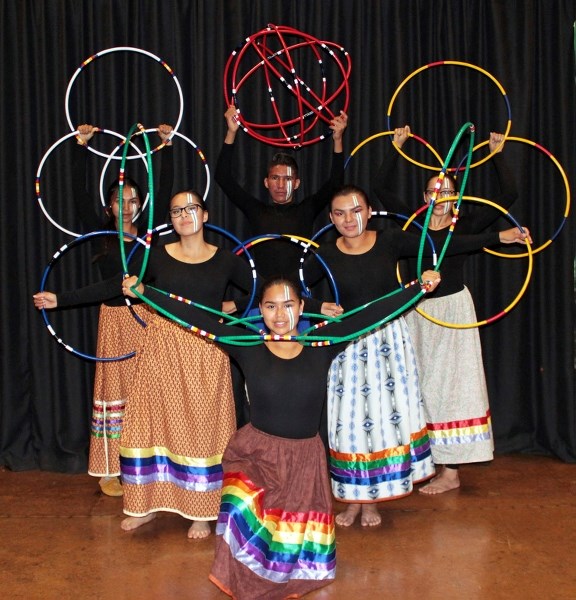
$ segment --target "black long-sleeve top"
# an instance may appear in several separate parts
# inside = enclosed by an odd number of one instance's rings
[[[326,263],[336,283],[340,304],[347,310],[353,309],[388,293],[399,286],[396,274],[397,262],[402,258],[417,255],[420,247],[420,235],[395,229],[377,231],[375,243],[371,249],[361,254],[347,254],[339,250],[335,241],[322,244],[319,253]],[[452,239],[449,248],[452,253],[467,252],[500,243],[498,232],[489,232],[484,234],[470,235],[461,235]],[[304,268],[304,276],[307,286],[314,286],[326,273],[314,257],[310,257]],[[430,258],[423,261],[423,270],[432,269],[432,265],[424,266],[424,263],[431,263],[430,245],[427,240],[424,250]],[[418,277],[415,262],[409,274],[410,281]],[[438,289],[444,285],[444,270],[440,268],[442,282]]]
[[[328,346],[317,347],[303,346],[299,355],[291,359],[280,358],[271,352],[264,343],[253,346],[237,346],[218,341],[214,341],[237,361],[244,374],[251,408],[251,422],[256,428],[269,434],[286,438],[301,439],[315,436],[318,431],[326,392],[326,377],[332,360],[342,349],[344,342]],[[316,331],[321,335],[342,337],[362,330],[397,310],[420,293],[420,287],[415,285],[392,297],[379,301],[339,323],[332,323]],[[243,328],[211,321],[207,313],[168,297],[146,286],[144,296],[184,321],[217,336],[252,335]]]
[[[252,272],[246,261],[230,252],[219,248],[211,258],[201,263],[188,263],[177,260],[168,254],[165,246],[151,248],[143,281],[161,289],[189,299],[214,309],[221,310],[222,302],[228,285],[232,284],[245,291],[250,291],[253,281]],[[119,295],[124,298],[121,291],[122,285],[122,273],[118,271],[115,275],[103,281],[75,290],[58,293],[58,306],[62,307],[99,302],[105,302]],[[142,262],[142,255],[134,263],[132,273],[138,275]]]
[[[265,203],[250,194],[239,185],[233,175],[233,162],[234,144],[224,143],[218,158],[215,171],[215,179],[226,195],[245,215],[250,225],[251,237],[267,234],[290,234],[307,238],[312,238],[314,220],[329,203],[335,190],[344,183],[344,153],[333,153],[330,177],[317,192],[297,203],[293,200],[290,204],[280,205]],[[289,241],[280,239],[256,244],[251,250],[254,256],[257,270],[262,277],[268,277],[272,275],[296,272],[302,251],[300,246]]]
[[[373,189],[384,207],[387,211],[411,215],[415,209],[410,207],[394,192],[393,184],[393,174],[396,170],[399,157],[398,153],[392,149],[388,151],[379,170],[373,180]],[[442,277],[442,283],[433,293],[433,297],[441,297],[456,293],[464,289],[464,266],[469,254],[447,255],[443,259],[439,269]],[[488,205],[475,206],[469,215],[464,215],[459,218],[455,228],[451,246],[462,234],[475,234],[483,231],[495,222],[502,214]],[[501,192],[492,200],[496,203],[507,209],[511,207],[518,195],[514,177],[501,153],[496,153],[490,161],[495,167],[499,185]],[[449,227],[439,230],[428,230],[439,254],[449,233]],[[411,258],[408,262],[408,272],[413,273],[416,269],[416,261]],[[432,260],[423,258],[422,269],[432,269]],[[418,217],[418,221],[422,224],[425,218],[424,213]]]
[[[88,152],[84,146],[76,144],[73,153],[72,184],[75,201],[75,207],[78,215],[86,232],[105,230],[108,219],[104,213],[97,213],[95,199],[91,196],[86,187],[86,163]],[[161,166],[158,187],[155,194],[153,227],[165,222],[173,185],[173,151],[171,146],[165,146],[162,150]],[[119,239],[113,235],[102,237],[98,246],[99,250],[95,258],[95,262],[103,279],[109,278],[122,271],[122,264]],[[140,238],[146,233],[148,224],[147,211],[143,211],[136,222]],[[125,304],[125,300],[121,293],[106,300],[105,304],[111,306],[120,306]],[[133,240],[125,240],[126,255],[128,255],[137,242]]]

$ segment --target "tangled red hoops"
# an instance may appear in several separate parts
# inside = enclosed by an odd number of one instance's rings
[[[226,64],[224,74],[224,95],[227,105],[234,104],[238,110],[238,119],[245,132],[260,141],[279,147],[297,148],[313,144],[327,137],[331,133],[327,126],[342,110],[347,111],[349,103],[349,78],[351,70],[350,56],[341,46],[333,42],[323,41],[294,28],[270,24],[259,32],[246,38],[245,42],[231,54]],[[257,123],[246,112],[242,112],[241,91],[250,97],[250,104],[264,110],[263,122]],[[268,97],[268,102],[255,102],[263,93]]]

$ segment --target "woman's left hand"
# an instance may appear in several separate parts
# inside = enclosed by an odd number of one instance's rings
[[[431,270],[427,270],[422,273],[422,287],[427,294],[434,291],[439,284],[441,280],[440,273],[436,271]]]

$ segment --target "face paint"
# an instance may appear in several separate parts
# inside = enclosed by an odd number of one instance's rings
[[[286,184],[287,200],[288,200],[292,199],[293,189],[292,168],[291,167],[287,167],[287,179]]]
[[[199,229],[199,224],[198,219],[197,212],[192,212],[191,214],[194,226],[194,233],[196,233]],[[192,205],[194,203],[194,199],[192,194],[188,192],[186,196],[187,202],[188,205]]]
[[[137,202],[131,202],[132,217],[132,221],[134,221],[138,212],[139,209],[136,203]],[[130,191],[131,189],[131,198],[134,199],[137,197],[137,193],[135,188],[131,186]]]
[[[295,327],[295,319],[294,315],[293,308],[292,306],[288,306],[286,310],[288,315],[289,325],[290,331],[292,331]],[[290,300],[290,290],[289,286],[285,285],[284,288],[285,300],[288,301]]]
[[[357,222],[358,232],[358,236],[362,235],[363,229],[363,225],[362,216],[360,212],[356,212],[355,217]],[[356,195],[353,195],[352,198],[354,205],[355,208],[359,207],[361,203],[359,203]]]

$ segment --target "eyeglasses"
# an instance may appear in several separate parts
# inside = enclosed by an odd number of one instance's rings
[[[453,196],[457,196],[457,192],[454,190],[442,190],[436,194],[440,197],[445,198]],[[435,191],[434,189],[428,189],[424,191],[428,197],[432,197]]]
[[[177,218],[181,216],[184,210],[188,215],[197,214],[200,210],[204,209],[198,204],[189,204],[184,207],[176,207],[169,210],[170,218]]]

